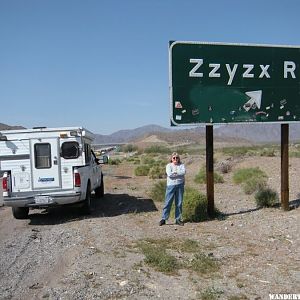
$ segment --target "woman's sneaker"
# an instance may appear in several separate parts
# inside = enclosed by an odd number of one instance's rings
[[[159,226],[165,225],[166,223],[167,222],[163,219],[159,222]]]

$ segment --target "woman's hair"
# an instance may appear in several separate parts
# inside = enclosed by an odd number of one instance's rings
[[[172,158],[174,157],[178,157],[178,163],[180,163],[180,157],[178,153],[177,152],[173,152],[171,156],[170,157],[170,162],[172,162]]]

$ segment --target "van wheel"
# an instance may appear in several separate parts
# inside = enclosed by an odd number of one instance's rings
[[[90,184],[88,184],[86,193],[86,197],[84,201],[83,208],[83,213],[86,214],[90,214],[91,212],[91,193]]]
[[[14,217],[14,218],[19,219],[27,219],[28,217],[29,212],[29,208],[27,207],[12,207],[12,213]]]
[[[102,198],[103,196],[104,198],[104,184],[103,175],[101,178],[101,183],[100,187],[99,187],[95,189],[95,193],[96,197]]]

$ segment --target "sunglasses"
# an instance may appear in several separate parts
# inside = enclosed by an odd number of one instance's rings
[[[179,160],[179,157],[172,157],[173,160]]]

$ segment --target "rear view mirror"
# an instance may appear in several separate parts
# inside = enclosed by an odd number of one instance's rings
[[[97,158],[97,163],[100,164],[107,164],[108,162],[108,156],[105,155],[101,156],[98,160]]]

